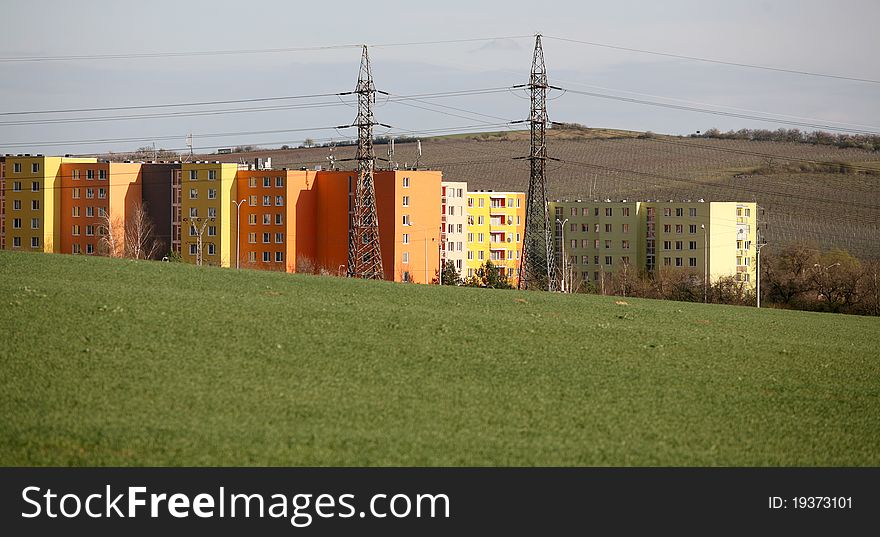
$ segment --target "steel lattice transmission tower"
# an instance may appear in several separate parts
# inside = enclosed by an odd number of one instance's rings
[[[546,171],[547,152],[546,147],[546,131],[548,120],[546,104],[546,95],[549,88],[540,34],[537,33],[529,85],[519,87],[528,87],[531,93],[530,128],[530,153],[527,158],[530,162],[530,177],[526,203],[525,229],[520,270],[519,288],[555,290],[556,281],[553,237],[551,231],[549,210],[547,202]]]
[[[355,125],[358,129],[358,144],[356,158],[358,165],[358,175],[349,227],[348,273],[352,277],[371,279],[384,279],[384,273],[382,263],[374,181],[374,168],[375,158],[373,144],[373,128],[374,124],[373,107],[376,92],[372,77],[367,46],[364,44],[358,81],[355,92],[358,97],[358,113]]]

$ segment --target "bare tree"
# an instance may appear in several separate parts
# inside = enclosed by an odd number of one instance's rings
[[[100,247],[102,254],[106,255],[110,257],[119,258],[125,256],[125,225],[119,217],[113,218],[109,211],[105,211],[100,219],[100,223],[98,227],[98,232],[100,236]]]
[[[159,251],[161,246],[155,237],[153,223],[149,217],[146,207],[142,204],[137,204],[133,209],[125,223],[124,242],[125,240],[125,253],[127,257],[138,259],[153,259]]]

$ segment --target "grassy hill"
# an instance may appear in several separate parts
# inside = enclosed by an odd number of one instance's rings
[[[602,129],[549,129],[548,134],[548,154],[560,160],[548,163],[549,195],[555,199],[704,199],[708,201],[755,201],[766,210],[764,225],[768,241],[774,245],[804,241],[813,242],[824,248],[840,247],[862,257],[880,258],[880,188],[880,153],[795,143],[683,138],[659,135],[641,136],[637,132]],[[470,189],[527,190],[529,162],[512,158],[528,155],[528,131],[504,131],[428,138],[422,140],[423,154],[419,165],[442,170],[448,180],[468,180]],[[240,159],[271,156],[275,167],[327,165],[328,148],[309,148],[214,156],[209,157],[236,162]],[[878,170],[871,175],[854,169],[847,173],[837,173],[803,161],[846,162]],[[416,143],[398,143],[394,160],[411,165],[416,161]],[[354,158],[355,147],[340,147],[333,150],[337,159]],[[385,157],[386,146],[376,146],[377,155]]]
[[[604,297],[424,286],[99,258],[0,252],[0,465],[880,465],[880,319],[837,315]]]

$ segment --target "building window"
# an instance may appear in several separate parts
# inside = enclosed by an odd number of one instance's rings
[[[629,249],[629,240],[622,240],[621,243],[622,249]]]
[[[256,195],[252,195],[249,199],[249,205],[252,206],[257,206],[258,202],[258,198]]]
[[[99,188],[98,191],[98,198],[101,199],[106,199],[106,189],[104,188]]]
[[[604,246],[606,249],[610,249],[612,246],[612,241],[610,240],[605,240]]]
[[[693,257],[690,257],[689,260],[689,267],[697,267],[697,258]]]
[[[13,168],[13,173],[21,173],[21,163],[17,162],[15,162]]]
[[[103,217],[106,215],[105,208],[99,206],[98,209],[98,217]]]
[[[403,252],[402,257],[402,263],[404,264],[408,264],[409,262],[409,252]]]
[[[21,237],[16,237],[13,237],[13,247],[16,248],[20,248],[21,246]]]
[[[409,234],[405,233],[404,235],[403,233],[403,244],[409,244]]]
[[[689,249],[692,250],[696,250],[697,248],[697,242],[695,241],[689,241]]]
[[[193,224],[192,223],[189,227],[189,236],[191,237],[195,237],[197,234],[196,226]]]
[[[482,198],[480,198],[478,203],[478,207],[480,208],[484,208],[485,204],[484,203],[485,200]]]
[[[577,246],[578,243],[576,239],[571,239],[570,244],[570,248],[574,249],[578,247]]]
[[[80,234],[80,226],[78,225],[73,225],[72,228],[72,235],[77,236],[81,235]]]
[[[676,217],[683,217],[683,208],[677,208],[675,209],[676,215]]]
[[[470,243],[474,242],[474,234],[472,233],[468,233],[467,236],[467,241]]]
[[[40,209],[40,200],[36,199],[34,200],[32,200],[32,210],[34,210],[36,211]],[[18,201],[20,200],[15,200]]]
[[[676,234],[682,234],[683,232],[683,225],[681,224],[676,224],[675,229]]]
[[[38,237],[31,237],[31,247],[34,248],[39,248],[40,246],[40,238]]]
[[[589,256],[585,255],[583,255],[581,259],[581,263],[582,265],[586,265],[589,264]]]
[[[263,224],[266,225],[271,225],[272,219],[271,213],[264,213],[263,216]]]
[[[478,257],[480,261],[484,260],[485,256],[484,255],[485,252],[482,250],[481,250],[477,253],[479,253]]]
[[[253,244],[257,243],[256,242],[256,233],[254,232],[250,232],[248,235],[248,243]]]
[[[33,181],[32,184],[32,192],[39,192],[40,190],[40,183],[37,181]]]
[[[251,251],[249,252],[248,253],[248,262],[251,263],[255,263],[256,261],[256,252]]]
[[[99,175],[98,179],[101,180],[106,180],[107,176],[107,171],[103,169],[102,169],[100,170],[99,171]]]
[[[263,206],[271,206],[271,196],[265,195],[267,196],[263,196]]]
[[[17,181],[13,182],[13,191],[16,192],[20,192],[22,189],[21,183],[20,181]]]
[[[483,233],[479,233],[478,236],[478,242],[480,243],[484,242],[484,235]]]
[[[191,188],[189,192],[189,199],[193,200],[198,199],[198,190],[195,188]]]
[[[31,227],[31,229],[39,229],[40,227],[40,219],[38,218],[32,218]]]
[[[663,216],[666,217],[671,217],[672,215],[672,209],[670,208],[664,208],[663,211]]]
[[[276,188],[283,188],[284,186],[284,178],[279,176],[275,178],[275,184]]]
[[[672,249],[672,241],[664,241],[663,244],[663,249],[668,251]]]
[[[81,252],[81,248],[80,244],[76,243],[75,242],[72,246],[72,253],[75,254],[80,254]]]
[[[208,227],[208,236],[216,236],[217,232],[216,230],[216,226],[211,225],[209,226]]]
[[[94,252],[94,244],[92,243],[87,243],[86,246],[86,253],[89,254],[93,254]]]
[[[257,217],[256,214],[252,213],[248,215],[248,221],[249,225],[256,225],[257,221]]]
[[[679,257],[676,257],[675,260],[675,266],[678,267],[682,267],[683,265],[683,258]]]
[[[72,198],[75,199],[80,199],[80,189],[78,188],[73,188],[72,191]]]
[[[689,208],[689,216],[692,217],[696,217],[697,215],[697,209],[695,208]]]
[[[87,188],[86,191],[86,198],[89,199],[93,199],[94,197],[94,189],[92,188]]]
[[[197,245],[195,244],[190,244],[189,247],[189,253],[194,256],[197,255]]]
[[[22,225],[22,221],[21,218],[14,218],[13,221],[13,229],[21,229]]]
[[[256,188],[257,186],[257,180],[255,177],[251,177],[248,182],[250,188]]]
[[[403,196],[402,201],[403,208],[404,207],[409,207],[409,196]]]
[[[404,188],[408,188],[410,185],[410,178],[408,177],[403,177],[403,181],[402,184]]]
[[[79,206],[76,206],[72,207],[72,216],[75,217],[79,217],[80,215],[80,208]]]
[[[262,235],[262,242],[265,244],[269,244],[271,241],[271,234],[268,232],[264,232]]]
[[[283,225],[283,213],[275,213],[275,224],[278,225]]]
[[[40,168],[39,165],[39,163],[32,163],[32,173],[38,173]]]
[[[622,216],[627,217],[631,216],[630,215],[630,208],[626,207],[624,208],[622,208]]]
[[[675,244],[675,249],[678,250],[682,250],[683,248],[683,241],[676,241]]]
[[[664,233],[671,233],[672,231],[672,225],[670,224],[664,224],[663,231],[664,229]]]
[[[695,224],[691,224],[690,226],[689,224],[689,233],[692,234],[696,234],[697,232],[697,227]]]
[[[276,251],[275,254],[275,262],[279,263],[284,261],[284,252],[280,251]]]
[[[629,224],[622,224],[621,229],[622,233],[629,233]]]
[[[284,234],[280,232],[276,232],[275,235],[275,243],[279,244],[283,244],[284,242]]]
[[[611,233],[612,231],[612,224],[605,224],[605,232],[607,233]]]
[[[198,208],[196,207],[190,207],[189,214],[190,218],[197,218],[198,216]]]
[[[271,179],[268,177],[264,177],[263,180],[263,186],[264,188],[268,188],[271,187]]]
[[[72,169],[71,178],[74,180],[79,180],[80,178],[80,171],[76,169],[74,169],[73,171]]]
[[[196,170],[190,170],[189,173],[189,180],[193,181],[197,180],[198,176],[198,171]]]
[[[410,217],[407,213],[406,215],[402,215],[402,224],[405,225],[410,225]]]
[[[605,256],[605,265],[612,265],[613,263],[612,256]]]
[[[209,181],[213,181],[216,180],[216,170],[208,170],[208,179]]]
[[[89,236],[94,236],[95,234],[95,226],[93,225],[86,225],[86,235]]]
[[[467,253],[467,259],[469,260],[473,260],[474,256],[473,255],[473,251],[469,250]]]
[[[209,207],[208,210],[208,217],[211,218],[216,218],[216,207]]]
[[[90,169],[89,169],[87,170],[86,171],[86,179],[89,180],[94,180],[94,170]]]
[[[212,200],[215,199],[216,199],[217,190],[215,189],[209,188],[208,191],[208,199]]]

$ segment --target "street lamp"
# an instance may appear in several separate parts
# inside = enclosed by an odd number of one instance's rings
[[[761,256],[761,249],[767,246],[767,243],[757,243],[756,248],[756,307],[760,309],[761,297],[761,288],[760,290],[761,272],[760,262]]]
[[[564,293],[566,292],[566,267],[565,244],[565,238],[564,234],[565,226],[569,219],[567,218],[562,221],[560,221],[557,217],[556,222],[560,225],[561,231],[561,236],[562,250],[561,254],[562,268],[562,273],[561,292]],[[553,275],[547,275],[551,277]]]
[[[247,199],[243,199],[238,202],[231,200],[231,203],[236,206],[237,223],[236,232],[236,269],[240,269],[240,207]]]
[[[708,287],[708,247],[707,234],[705,224],[701,224],[701,229],[703,230],[704,240],[704,279],[703,283],[704,291],[704,303],[707,303]]]

